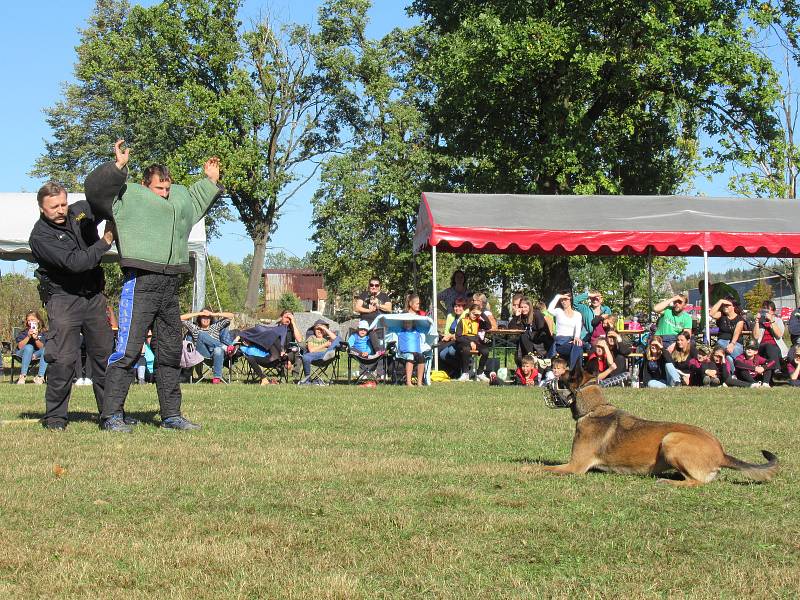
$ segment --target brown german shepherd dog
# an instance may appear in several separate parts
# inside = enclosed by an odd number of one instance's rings
[[[747,463],[726,454],[717,438],[701,428],[681,423],[648,421],[637,417],[616,408],[605,400],[602,389],[590,374],[575,369],[572,375],[565,373],[560,383],[566,383],[566,388],[550,387],[546,393],[546,403],[552,407],[569,407],[576,422],[576,429],[569,463],[543,467],[548,471],[560,474],[583,474],[592,469],[623,474],[658,474],[673,470],[683,475],[683,480],[662,479],[658,480],[677,486],[698,486],[713,480],[721,468],[736,469],[754,481],[768,482],[778,470],[778,461],[775,455],[765,450],[761,451],[768,463],[759,465]]]

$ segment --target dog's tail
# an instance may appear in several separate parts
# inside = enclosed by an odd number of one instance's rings
[[[745,462],[726,454],[724,455],[725,461],[721,466],[727,468],[737,470],[741,472],[750,479],[760,482],[768,482],[775,474],[779,469],[777,456],[767,450],[762,450],[762,454],[766,458],[768,462],[764,464],[753,464]]]

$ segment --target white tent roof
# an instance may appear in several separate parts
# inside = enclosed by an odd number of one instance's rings
[[[40,214],[35,193],[0,193],[0,260],[14,261],[19,260],[33,261],[28,241],[32,229]],[[192,228],[188,243],[190,256],[195,258],[194,296],[193,305],[194,310],[198,310],[203,306],[205,299],[206,245],[205,223],[203,219]],[[114,244],[106,254],[104,260],[116,260],[117,256],[116,248]],[[70,204],[86,198],[83,194],[71,193],[67,197]],[[98,225],[98,232],[102,235],[104,223]]]
[[[0,220],[0,260],[32,260],[28,240],[32,229],[40,214],[36,200],[36,193],[0,193],[0,212],[3,216]],[[198,256],[205,256],[206,237],[204,219],[195,225],[190,234],[189,241],[189,253]],[[85,199],[84,194],[70,193],[68,197],[70,204]],[[112,247],[106,255],[116,257],[116,246]],[[101,235],[105,224],[99,224],[98,230]]]

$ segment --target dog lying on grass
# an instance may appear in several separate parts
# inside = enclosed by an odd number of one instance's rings
[[[545,403],[552,408],[570,408],[577,425],[570,460],[565,464],[543,467],[547,471],[562,474],[582,474],[592,469],[623,474],[659,474],[674,470],[683,475],[683,480],[658,479],[676,486],[698,486],[713,480],[721,468],[736,469],[754,481],[768,482],[778,470],[778,461],[775,455],[765,450],[761,451],[768,463],[759,465],[747,463],[726,454],[716,437],[701,428],[681,423],[648,421],[637,417],[616,408],[605,400],[602,389],[591,374],[576,370],[555,381],[545,390]]]

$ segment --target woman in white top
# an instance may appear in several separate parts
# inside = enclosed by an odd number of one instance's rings
[[[548,309],[555,319],[555,334],[553,343],[548,354],[551,358],[558,355],[568,358],[570,370],[582,362],[583,344],[581,337],[582,321],[582,315],[572,308],[572,294],[567,291],[556,295],[550,303]]]

